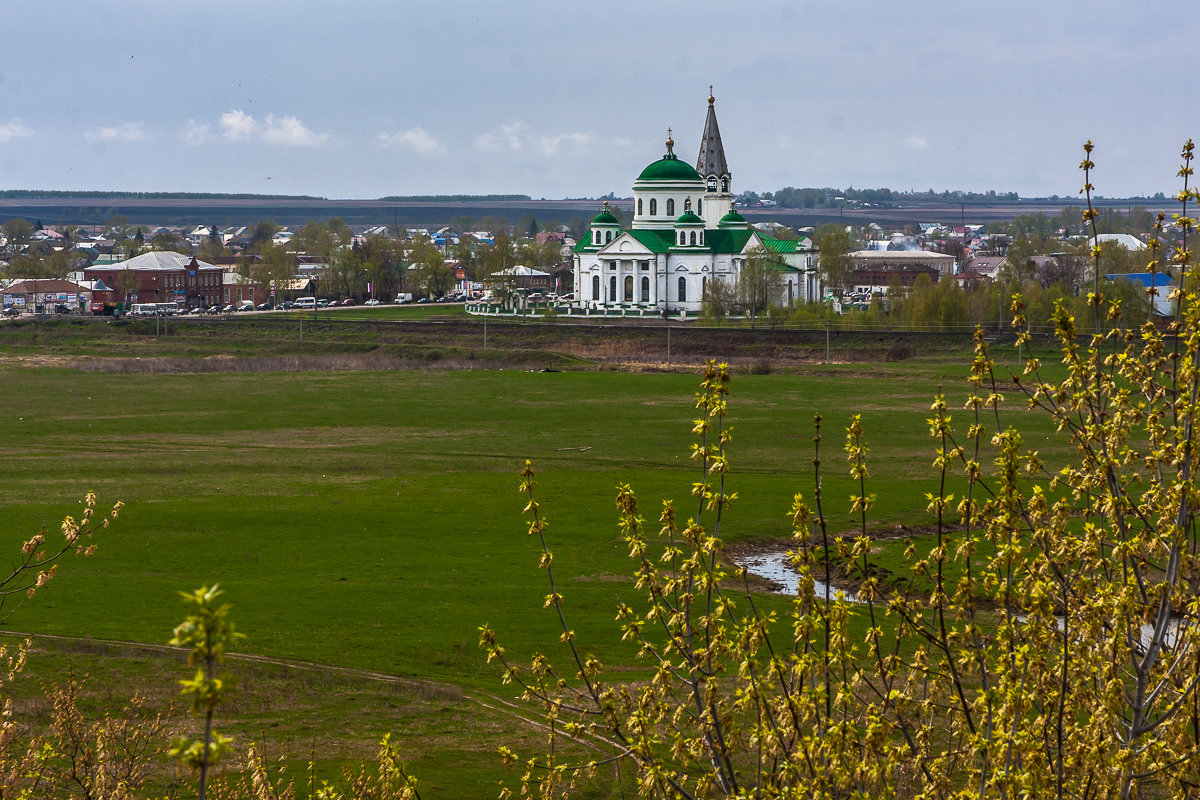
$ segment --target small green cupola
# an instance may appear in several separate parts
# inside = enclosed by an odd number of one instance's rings
[[[724,215],[718,223],[718,227],[722,229],[744,229],[749,227],[748,221],[735,210],[733,202],[731,200],[729,212]]]
[[[677,218],[674,224],[676,246],[697,247],[704,246],[704,234],[705,224],[704,220],[692,211],[691,197],[687,197],[685,201],[685,209],[683,214]]]
[[[620,224],[618,219],[612,214],[606,199],[603,204],[601,211],[592,220],[590,224],[590,244],[594,246],[602,246],[609,243],[620,234]]]

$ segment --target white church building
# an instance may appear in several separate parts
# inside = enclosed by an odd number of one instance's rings
[[[630,230],[623,230],[606,203],[574,249],[574,282],[577,303],[587,308],[605,310],[653,308],[664,314],[698,314],[711,281],[723,281],[735,288],[746,259],[763,250],[774,256],[782,273],[779,306],[820,300],[821,289],[815,254],[810,239],[780,240],[754,229],[733,207],[731,179],[716,118],[715,99],[710,92],[706,121],[695,168],[674,154],[674,143],[668,131],[665,156],[647,166],[633,183],[634,215]]]

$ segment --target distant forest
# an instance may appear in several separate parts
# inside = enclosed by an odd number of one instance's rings
[[[114,191],[62,191],[40,190],[13,190],[0,190],[0,199],[74,199],[89,198],[106,199],[195,200],[221,199],[274,200],[328,200],[323,197],[300,195],[283,195],[238,193],[146,192]]]
[[[378,199],[387,202],[432,202],[465,201],[527,201],[532,199],[529,195],[521,194],[505,194],[465,195],[418,195],[396,196],[386,196]]]
[[[749,205],[763,200],[772,201],[780,208],[832,208],[865,205],[887,207],[900,203],[919,202],[945,202],[971,204],[979,203],[994,204],[1014,203],[1032,199],[1074,203],[1083,202],[1077,197],[1022,198],[1015,192],[999,193],[995,191],[975,192],[958,190],[937,192],[933,188],[923,192],[915,191],[895,191],[889,188],[867,189],[856,189],[850,186],[844,189],[807,187],[803,188],[786,187],[772,192],[759,193],[752,191],[743,192],[741,199]],[[1107,198],[1138,201],[1164,201],[1166,197],[1160,192],[1152,197],[1140,198]]]

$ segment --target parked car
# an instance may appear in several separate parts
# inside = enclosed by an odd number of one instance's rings
[[[291,310],[297,304],[290,300],[284,302],[278,307],[284,310]]]
[[[205,313],[205,309],[201,305],[191,309],[189,313],[193,315],[201,315]]]
[[[428,304],[433,302],[432,298],[426,297],[422,297],[416,302],[419,304]]]
[[[356,302],[354,298],[346,298],[339,303],[340,306],[355,306]]]
[[[8,306],[3,309],[3,316],[14,317],[19,316],[20,310],[13,306]]]
[[[264,302],[259,304],[255,308],[259,311],[266,311],[271,310],[271,304],[268,302]]]
[[[326,298],[322,298],[316,301],[316,305],[319,307],[326,307],[330,305],[331,301]]]
[[[376,306],[380,305],[380,301],[373,298],[368,300],[363,304],[366,306]]]

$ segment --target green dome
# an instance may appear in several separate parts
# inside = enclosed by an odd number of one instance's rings
[[[619,221],[610,213],[606,210],[603,210],[592,219],[591,224],[593,226],[602,225],[619,226]]]
[[[727,214],[722,217],[718,224],[719,228],[730,228],[734,227],[743,228],[747,226],[749,222],[741,215],[732,209]]]
[[[672,154],[668,154],[661,159],[647,166],[638,177],[637,181],[702,181],[701,177],[692,166],[680,160]]]
[[[703,225],[704,221],[689,209],[675,221],[675,226],[698,225]]]

